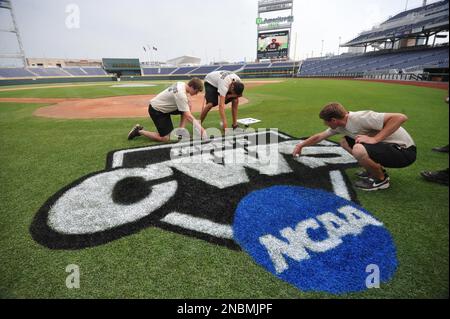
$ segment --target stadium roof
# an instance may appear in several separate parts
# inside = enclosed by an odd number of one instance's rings
[[[402,18],[407,16],[411,14],[425,12],[431,12],[434,8],[439,8],[443,5],[447,4],[447,6],[449,2],[448,0],[444,0],[444,1],[437,2],[424,6],[409,10],[400,13],[392,17],[388,20],[385,22],[388,22]]]
[[[0,8],[11,9],[11,5],[10,0],[0,0]]]
[[[341,45],[342,47],[361,46],[378,42],[390,39],[398,39],[421,35],[431,35],[449,29],[449,0],[445,0],[428,5],[403,12],[396,15],[369,31],[362,32],[358,37],[346,43]]]
[[[182,56],[173,59],[167,60],[167,64],[174,65],[174,66],[193,65],[198,65],[201,63],[201,59],[197,57],[189,56]]]

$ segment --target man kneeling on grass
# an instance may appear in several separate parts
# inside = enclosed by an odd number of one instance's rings
[[[128,140],[131,140],[138,136],[144,136],[153,141],[162,142],[169,142],[170,135],[174,128],[171,117],[171,115],[181,115],[180,128],[184,128],[187,121],[191,122],[196,130],[201,133],[202,138],[206,134],[200,123],[194,117],[191,112],[190,102],[187,95],[194,96],[203,91],[203,84],[201,80],[197,78],[193,78],[188,84],[181,82],[176,83],[159,94],[155,98],[151,100],[148,110],[149,114],[155,125],[158,132],[151,132],[144,130],[144,127],[139,124],[135,125],[128,135]]]
[[[298,157],[304,148],[318,143],[334,135],[343,134],[344,138],[341,142],[341,146],[353,155],[358,162],[365,170],[357,174],[360,179],[355,183],[356,187],[366,191],[371,191],[390,188],[390,179],[384,167],[391,168],[402,168],[410,165],[416,161],[416,147],[414,141],[405,129],[400,126],[409,119],[405,115],[397,113],[378,113],[371,111],[349,112],[339,103],[330,103],[321,111],[320,117],[330,129],[313,136],[296,146],[293,155]]]

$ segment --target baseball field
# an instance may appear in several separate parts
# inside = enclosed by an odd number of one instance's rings
[[[156,94],[168,86],[168,82],[155,82],[149,87],[113,87],[112,83],[7,87],[0,88],[0,298],[295,298],[448,298],[449,193],[447,187],[426,182],[419,175],[420,171],[445,169],[449,166],[448,155],[431,152],[432,148],[449,144],[449,110],[444,101],[448,94],[447,90],[394,84],[341,80],[295,79],[250,86],[243,95],[249,102],[241,106],[239,118],[249,117],[261,120],[254,128],[275,128],[293,137],[307,137],[326,128],[317,115],[325,103],[337,101],[353,111],[370,109],[379,112],[405,113],[409,118],[405,127],[417,143],[418,158],[415,164],[405,169],[390,169],[391,187],[387,190],[367,193],[356,189],[359,204],[381,221],[392,236],[397,253],[398,267],[392,278],[378,289],[369,289],[359,293],[337,294],[300,290],[267,272],[242,250],[232,249],[193,237],[155,227],[148,227],[103,244],[81,249],[51,249],[36,241],[29,231],[37,212],[47,200],[60,190],[80,178],[104,169],[107,155],[111,151],[148,146],[149,142],[142,137],[128,142],[127,133],[137,122],[152,130],[154,125],[145,115],[145,103],[143,116],[132,117],[117,115],[112,118],[90,118],[73,116],[69,118],[38,116],[41,108],[71,99],[80,100]],[[77,264],[81,273],[79,289],[68,289],[66,285],[66,266]],[[219,117],[217,112],[210,112],[204,127],[219,127]],[[356,167],[345,171],[352,182],[356,180]],[[227,202],[227,193],[210,201]],[[200,200],[204,194],[196,193]]]

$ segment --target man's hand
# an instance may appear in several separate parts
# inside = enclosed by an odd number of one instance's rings
[[[300,156],[303,148],[303,146],[301,143],[297,145],[294,150],[292,155],[294,156],[292,157],[296,157]]]
[[[224,125],[224,124],[221,120],[220,124],[220,128],[224,133],[227,128],[228,128],[227,124]]]
[[[363,144],[361,143],[368,144],[377,144],[378,142],[378,140],[376,138],[363,135],[358,135],[357,137],[356,135],[356,140],[355,140],[357,144]]]

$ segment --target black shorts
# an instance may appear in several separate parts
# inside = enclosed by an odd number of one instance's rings
[[[165,113],[155,110],[150,104],[148,110],[150,116],[154,123],[158,132],[161,137],[164,137],[170,134],[174,129],[173,124],[171,119],[171,115],[180,115],[184,113],[177,111],[169,113]]]
[[[218,88],[214,87],[214,86],[207,82],[204,83],[205,89],[205,93],[206,103],[208,104],[212,104],[213,107],[218,106],[219,102],[219,95]],[[227,104],[238,98],[229,98],[228,100],[227,98],[225,104]]]
[[[396,144],[387,143],[369,144],[362,143],[366,150],[372,160],[386,168],[403,168],[412,165],[416,161],[417,151],[416,146],[412,146],[408,148],[404,148]],[[355,144],[355,140],[351,137],[345,136],[345,138],[350,147],[353,148]]]

